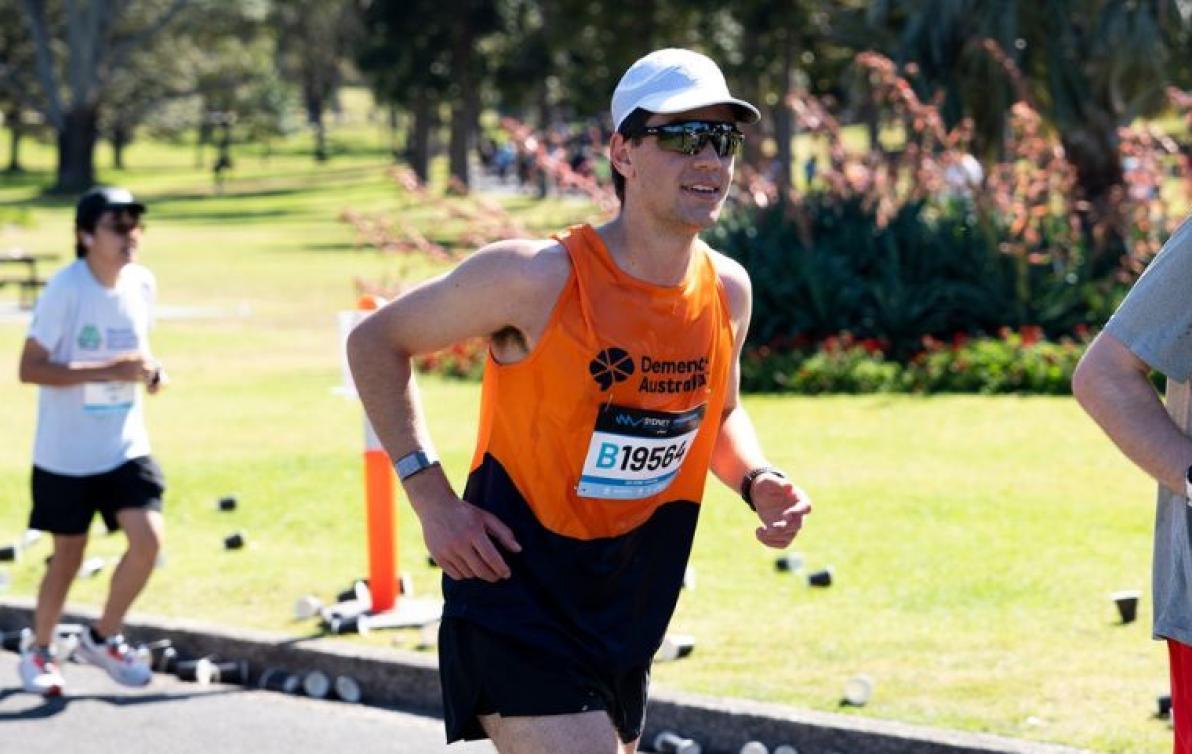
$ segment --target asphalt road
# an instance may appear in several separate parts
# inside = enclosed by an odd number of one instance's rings
[[[129,689],[116,685],[103,671],[88,665],[67,662],[64,671],[68,684],[66,695],[54,700],[22,692],[17,674],[18,654],[0,651],[0,751],[9,751],[5,743],[19,742],[17,749],[25,754],[133,754],[167,752],[174,754],[288,754],[295,752],[345,752],[360,754],[491,754],[495,751],[487,741],[445,746],[441,720],[384,709],[317,700],[233,686],[184,683],[169,675],[156,674],[152,685],[143,689]]]

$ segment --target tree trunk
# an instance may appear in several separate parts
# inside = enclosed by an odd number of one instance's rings
[[[629,36],[637,41],[629,49],[651,50],[660,46],[656,44],[659,28],[657,6],[656,0],[639,0],[635,4],[634,12],[625,16],[628,21]]]
[[[449,150],[450,174],[465,187],[469,187],[468,148],[471,131],[468,112],[469,108],[465,97],[453,104],[452,111],[451,136]]]
[[[124,170],[125,167],[123,157],[125,148],[131,140],[131,135],[128,128],[118,124],[113,130],[111,140],[111,144],[113,151],[113,167],[118,170]]]
[[[217,166],[221,166],[225,170],[232,168],[232,161],[230,151],[232,140],[231,125],[226,121],[220,124],[218,145]]]
[[[97,137],[97,108],[93,106],[83,106],[66,113],[64,127],[58,134],[58,154],[57,181],[53,191],[61,193],[81,193],[94,185],[95,176],[94,167],[94,150]]]
[[[398,129],[398,112],[396,106],[389,104],[387,115],[388,133],[388,141],[391,154],[395,160],[398,158],[397,139]]]
[[[1067,158],[1075,169],[1080,193],[1088,203],[1088,226],[1101,229],[1095,242],[1090,244],[1091,264],[1095,266],[1106,263],[1107,257],[1116,260],[1128,249],[1122,230],[1125,218],[1120,217],[1121,203],[1114,197],[1123,186],[1124,179],[1119,150],[1119,142],[1115,127],[1098,127],[1094,122],[1082,127],[1076,127],[1061,132],[1061,139]]]
[[[314,158],[318,162],[326,162],[329,158],[326,140],[326,128],[321,111],[314,122],[315,144]]]
[[[786,101],[786,94],[792,90],[793,44],[785,38],[781,55],[783,67],[779,75],[780,93],[779,99],[774,108],[774,125],[777,150],[776,155],[776,178],[780,199],[784,201],[789,194],[792,175],[792,161],[793,115]]]
[[[233,166],[230,150],[232,140],[231,121],[226,118],[218,124],[219,134],[217,144],[217,158],[213,168],[213,176],[216,193],[222,194],[224,190],[225,175]]]
[[[205,147],[212,142],[213,131],[213,127],[209,119],[209,115],[204,115],[198,127],[196,143],[195,163],[194,167],[198,169],[203,167],[205,163]]]
[[[449,152],[450,174],[466,188],[469,184],[468,157],[473,122],[472,105],[474,94],[472,63],[473,32],[468,18],[457,18],[453,35],[452,58],[452,75],[457,85],[453,99]]]
[[[318,162],[326,162],[329,156],[327,151],[326,132],[324,117],[325,104],[322,98],[308,93],[306,100],[306,105],[308,120],[313,129],[315,138],[314,159]]]
[[[1119,141],[1116,134],[1116,128],[1099,128],[1092,124],[1088,126],[1072,128],[1061,132],[1061,140],[1067,157],[1076,169],[1079,184],[1085,198],[1095,206],[1106,199],[1111,190],[1123,184],[1123,172],[1119,154]]]
[[[556,115],[554,106],[551,100],[547,77],[539,77],[535,90],[536,94],[537,124],[538,130],[545,133],[553,122]],[[544,53],[549,60],[550,51],[549,30],[560,28],[560,13],[563,9],[559,7],[561,3],[557,0],[539,0],[538,4],[541,17],[543,34],[546,40],[541,43],[548,51]],[[514,172],[516,176],[516,167]]]
[[[15,108],[7,114],[5,120],[10,132],[10,142],[9,163],[6,170],[10,173],[19,173],[24,172],[19,160],[19,149],[20,141],[23,135],[23,125],[21,119],[21,114],[19,109]]]
[[[416,94],[408,149],[411,166],[418,178],[425,184],[429,178],[430,143],[432,120],[432,101],[425,90],[420,90]]]
[[[550,100],[549,89],[545,80],[538,86],[538,100],[537,104],[538,116],[538,130],[545,132],[548,130],[554,119],[554,108]]]
[[[749,127],[750,131],[744,146],[743,161],[751,166],[759,169],[763,168],[764,156],[762,150],[762,144],[764,140],[764,123],[759,123]],[[740,96],[747,101],[756,103],[764,100],[761,96],[760,75],[745,75],[740,77],[738,85],[741,92]],[[743,58],[746,69],[751,69],[758,57],[758,34],[746,34],[742,40],[743,50]]]
[[[869,149],[873,151],[878,151],[884,154],[885,150],[880,138],[881,123],[880,122],[880,112],[877,104],[868,98],[862,108],[863,110],[862,116],[865,124],[869,142]],[[907,134],[908,141],[911,135],[909,128]]]

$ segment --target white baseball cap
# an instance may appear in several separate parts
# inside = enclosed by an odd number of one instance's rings
[[[675,48],[667,48],[652,52],[636,61],[621,78],[613,94],[611,108],[614,129],[618,128],[627,116],[638,108],[661,114],[675,113],[717,104],[733,105],[739,122],[754,123],[760,119],[760,113],[752,104],[736,98],[730,94],[723,74],[715,62],[706,56],[690,50]]]

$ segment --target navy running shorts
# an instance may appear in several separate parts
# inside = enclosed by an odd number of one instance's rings
[[[33,505],[29,521],[29,528],[60,535],[86,535],[96,512],[101,515],[110,533],[118,530],[117,511],[130,508],[161,511],[165,487],[164,476],[159,466],[151,456],[143,456],[128,461],[112,470],[94,475],[74,476],[54,473],[34,466],[31,481]]]
[[[503,717],[560,715],[599,710],[607,712],[621,740],[627,743],[640,737],[644,722],[649,676],[649,665],[625,672],[607,671],[577,660],[546,655],[537,648],[488,630],[472,622],[456,618],[444,618],[440,627],[438,648],[447,742],[488,738],[477,717],[497,713]]]

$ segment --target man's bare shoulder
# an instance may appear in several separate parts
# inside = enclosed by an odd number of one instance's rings
[[[710,247],[706,247],[709,256],[725,289],[734,318],[742,316],[749,311],[752,292],[751,282],[747,271],[739,262]]]
[[[468,263],[482,266],[485,272],[492,275],[493,281],[523,295],[544,294],[557,294],[566,282],[571,272],[571,263],[566,251],[556,239],[511,239],[495,242],[479,249],[468,259]]]

